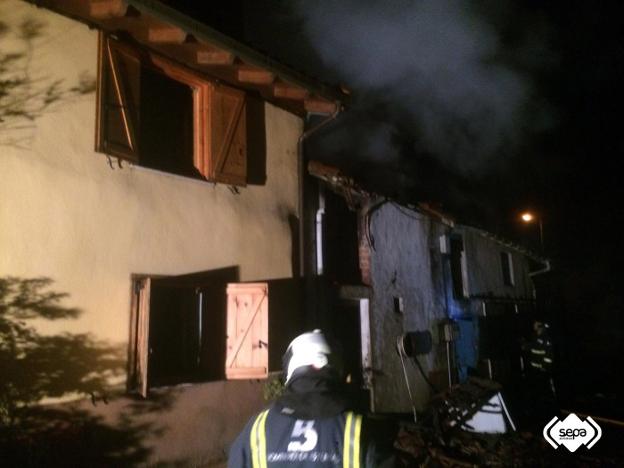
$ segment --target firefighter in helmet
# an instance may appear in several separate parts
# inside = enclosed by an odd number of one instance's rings
[[[525,389],[523,393],[525,401],[525,406],[528,418],[541,418],[545,415],[549,415],[557,409],[556,392],[553,377],[553,361],[554,355],[553,344],[550,337],[550,329],[549,324],[540,320],[533,323],[533,335],[531,340],[523,344],[524,356]]]
[[[553,348],[549,332],[549,324],[541,321],[535,321],[533,325],[534,335],[533,339],[527,347],[528,349],[528,364],[533,372],[538,372],[551,375],[553,362]]]
[[[329,364],[331,350],[323,334],[319,329],[300,335],[291,342],[283,358],[283,368],[285,375],[285,392],[268,408],[252,418],[230,448],[228,468],[266,468],[274,466],[319,467],[365,467],[392,466],[393,459],[379,460],[382,456],[371,438],[368,423],[362,415],[350,410],[349,402],[341,390],[341,384],[337,373]]]

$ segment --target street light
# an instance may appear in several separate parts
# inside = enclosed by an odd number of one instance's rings
[[[533,223],[537,221],[539,229],[540,246],[543,252],[544,245],[543,234],[543,226],[542,217],[535,214],[529,211],[524,211],[526,212],[521,213],[520,218],[525,224]]]

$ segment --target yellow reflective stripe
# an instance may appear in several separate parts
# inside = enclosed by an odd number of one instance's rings
[[[250,443],[252,463],[252,468],[260,468],[259,464],[258,455],[257,432],[257,427],[263,413],[257,416],[252,426],[250,437]]]
[[[350,468],[350,461],[351,439],[350,434],[351,430],[351,426],[353,417],[353,413],[349,411],[346,415],[346,420],[344,432],[343,455],[343,468]]]
[[[250,435],[250,441],[252,464],[252,468],[266,468],[266,444],[265,423],[268,410],[266,410],[258,415],[253,423]]]
[[[355,426],[353,438],[353,468],[360,468],[360,436],[362,421],[362,416],[358,415],[355,419]]]
[[[259,455],[258,453],[260,468],[267,468],[267,459],[266,436],[266,431],[265,427],[268,414],[268,409],[265,412],[261,414],[261,418],[259,424],[258,432],[259,438]]]

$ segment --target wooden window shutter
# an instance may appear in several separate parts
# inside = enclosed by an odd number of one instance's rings
[[[266,378],[268,374],[268,283],[232,283],[227,285],[227,334],[225,374],[227,379],[239,379]]]
[[[138,53],[114,40],[101,34],[99,42],[99,60],[98,75],[96,149],[95,150],[137,163],[139,159],[138,137],[139,123],[140,83],[141,61]]]
[[[246,185],[247,175],[247,142],[246,119],[246,101],[244,92],[221,85],[216,85],[212,87],[210,99],[209,120],[210,129],[209,144],[210,155],[208,164],[209,170],[208,178],[223,183],[242,186]]]
[[[130,366],[131,375],[129,389],[138,393],[145,397],[147,396],[148,386],[149,331],[150,302],[151,290],[151,278],[141,278],[134,281],[134,289],[132,297],[132,322],[130,342],[131,342],[131,359]]]

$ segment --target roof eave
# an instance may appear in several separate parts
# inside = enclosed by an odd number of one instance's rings
[[[214,29],[156,0],[125,0],[128,4],[161,20],[184,30],[198,39],[211,43],[238,56],[245,62],[274,72],[281,78],[293,84],[303,87],[316,94],[327,99],[345,104],[348,100],[348,95],[335,88],[328,86],[297,71]]]

